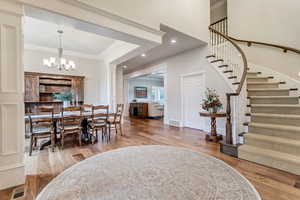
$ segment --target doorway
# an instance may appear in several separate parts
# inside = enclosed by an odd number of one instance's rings
[[[199,112],[201,109],[201,105],[203,97],[204,99],[205,87],[205,77],[203,72],[199,73],[182,76],[181,82],[182,88],[181,96],[182,94],[182,118],[183,126],[186,127],[203,130],[205,128],[204,125],[204,120],[199,116]]]

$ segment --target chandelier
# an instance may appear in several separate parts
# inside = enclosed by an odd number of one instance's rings
[[[74,70],[76,67],[75,62],[71,60],[66,60],[68,59],[63,58],[63,51],[62,38],[63,32],[62,30],[58,30],[59,38],[59,45],[60,45],[58,49],[58,57],[51,57],[48,59],[43,59],[43,65],[50,68],[55,67],[59,70],[66,70],[64,71]]]

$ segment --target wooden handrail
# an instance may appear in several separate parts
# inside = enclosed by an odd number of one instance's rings
[[[288,51],[293,52],[297,54],[300,54],[300,50],[298,49],[286,46],[280,45],[269,43],[255,41],[249,40],[243,40],[239,39],[229,36],[228,36],[230,39],[236,42],[245,43],[250,47],[253,44],[261,45],[265,46],[269,46],[270,47],[282,49],[284,53],[287,53]],[[210,27],[212,27],[217,24],[221,22],[225,21],[229,18],[225,17],[211,24]]]
[[[226,138],[225,140],[226,144],[232,145],[233,144],[232,131],[231,112],[231,97],[234,96],[239,96],[243,87],[245,83],[248,66],[248,62],[245,54],[243,51],[235,41],[231,38],[227,36],[227,29],[223,30],[225,32],[223,33],[215,29],[214,26],[218,24],[218,23],[222,23],[227,21],[227,18],[223,18],[209,26],[209,30],[213,33],[214,33],[219,37],[221,37],[226,40],[234,46],[240,55],[242,59],[243,63],[243,72],[241,78],[239,82],[240,83],[238,87],[235,92],[236,93],[228,93],[226,94],[227,98],[226,115]]]
[[[213,28],[211,25],[209,28],[209,30],[219,35],[228,41],[237,49],[241,56],[243,61],[243,73],[240,82],[239,86],[236,91],[236,93],[233,93],[232,97],[233,96],[238,96],[240,93],[245,82],[247,71],[248,66],[248,62],[245,54],[241,48],[229,37]]]
[[[229,18],[225,17],[211,24],[210,26],[212,26],[219,23],[228,19]]]
[[[228,37],[231,39],[237,42],[246,43],[249,47],[253,44],[263,45],[266,46],[282,49],[284,53],[287,53],[288,51],[293,52],[297,54],[300,54],[300,50],[293,48],[285,46],[279,45],[268,43],[254,41],[248,40],[242,40],[231,37]]]
[[[238,87],[235,92],[236,93],[228,93],[226,94],[227,98],[227,103],[226,112],[227,116],[226,129],[226,144],[232,145],[232,133],[231,112],[231,105],[230,101],[232,96],[239,96],[245,83],[247,71],[248,69],[248,64],[247,59],[245,54],[241,48],[237,43],[246,43],[249,47],[253,44],[261,45],[281,49],[286,53],[289,51],[298,54],[300,54],[300,50],[293,48],[285,46],[268,43],[246,40],[242,40],[238,39],[228,36],[227,19],[227,17],[224,18],[219,20],[213,23],[209,26],[209,30],[213,33],[212,44],[213,46],[216,41],[217,45],[222,43],[219,42],[223,40],[225,40],[229,42],[233,45],[240,55],[242,59],[243,63],[243,72],[241,78],[239,82],[240,83]],[[216,34],[216,36],[213,35]],[[219,39],[222,38],[224,39]]]

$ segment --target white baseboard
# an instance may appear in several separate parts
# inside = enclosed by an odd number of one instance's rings
[[[25,169],[23,164],[16,164],[18,165],[10,166],[0,169],[0,190],[6,189],[9,188],[16,186],[25,184]]]

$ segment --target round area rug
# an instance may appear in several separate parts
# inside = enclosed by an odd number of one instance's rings
[[[167,146],[135,146],[109,151],[95,156],[81,162],[68,169],[58,176],[47,185],[37,198],[39,200],[261,200],[260,196],[250,182],[235,170],[222,161],[208,155],[182,148]]]

